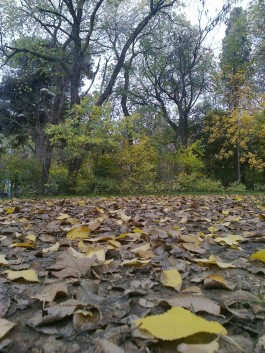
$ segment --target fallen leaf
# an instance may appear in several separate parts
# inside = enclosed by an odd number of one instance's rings
[[[233,283],[226,280],[222,275],[216,274],[211,274],[207,276],[204,281],[204,286],[207,288],[223,288],[231,290],[234,290],[236,287],[236,283]]]
[[[51,273],[56,277],[62,279],[68,277],[84,277],[90,269],[95,260],[94,258],[80,258],[74,257],[69,250],[65,252],[64,252],[58,256],[57,261],[54,265],[53,265],[48,268],[52,270],[58,270]]]
[[[217,340],[214,340],[213,342],[206,344],[190,344],[182,343],[177,346],[177,351],[180,353],[214,353],[218,351],[219,347]]]
[[[263,250],[260,250],[250,256],[250,259],[255,260],[259,260],[263,262],[265,262],[265,249],[261,249]]]
[[[210,254],[209,259],[198,259],[192,258],[191,261],[193,261],[203,265],[216,265],[221,268],[235,268],[234,264],[222,262],[221,260],[213,255],[211,255]]]
[[[0,318],[0,339],[2,339],[16,324],[10,321]]]
[[[5,255],[0,255],[0,266],[5,266],[9,264],[10,263],[6,260]]]
[[[61,282],[56,282],[45,286],[42,290],[32,297],[33,298],[37,299],[44,302],[53,302],[56,296],[59,295],[63,295],[61,294],[67,295],[68,293],[67,287],[65,283],[60,281]]]
[[[164,340],[174,340],[183,338],[199,333],[210,333],[218,335],[226,335],[227,333],[226,329],[222,325],[217,322],[212,321],[208,321],[195,315],[188,310],[180,307],[174,307],[170,309],[170,310],[163,314],[149,316],[142,319],[137,320],[133,323],[140,327],[140,330],[146,330],[150,333],[155,337]]]
[[[35,316],[33,316],[30,320],[29,318],[28,324],[31,326],[39,326],[51,324],[61,320],[72,315],[80,303],[78,301],[72,300],[71,299],[66,301],[59,304],[54,305],[43,310],[38,311]]]
[[[121,266],[140,266],[148,264],[150,262],[149,258],[148,260],[134,259],[130,259],[132,260],[123,260],[125,261],[121,262]]]
[[[97,353],[125,353],[125,350],[117,346],[117,345],[110,341],[105,339],[98,339],[96,348],[94,352]]]
[[[99,246],[94,246],[96,247],[89,247],[86,252],[86,257],[89,258],[94,258],[94,260],[97,265],[103,263],[105,260],[105,252],[103,248]]]
[[[160,303],[160,305],[164,303],[166,303],[169,305],[173,307],[183,307],[188,309],[193,312],[206,312],[213,315],[219,315],[220,313],[220,306],[215,302],[209,298],[206,297],[202,295],[199,295],[187,293],[182,293],[168,299],[163,299]]]
[[[14,243],[8,247],[16,247],[29,248],[33,248],[35,247],[35,243],[31,242],[24,242],[20,243]]]
[[[175,288],[178,292],[181,288],[182,284],[182,278],[178,270],[174,269],[167,269],[169,270],[164,270],[161,274],[161,281],[164,286]]]
[[[237,235],[229,235],[225,237],[217,237],[216,236],[215,241],[223,245],[230,245],[230,246],[234,245],[238,245],[238,243],[244,240],[244,237]]]
[[[59,216],[55,219],[60,220],[64,220],[70,217],[68,214],[64,214],[60,213],[60,216]]]
[[[91,229],[89,227],[85,226],[79,226],[74,228],[70,231],[67,233],[66,238],[69,239],[73,240],[80,239],[84,239],[88,238],[91,232]]]
[[[7,273],[7,278],[12,281],[18,279],[22,278],[27,281],[30,282],[39,282],[38,276],[37,275],[35,271],[31,269],[27,269],[29,270],[23,270],[17,271],[7,270],[2,273]]]
[[[187,250],[191,252],[202,254],[206,253],[206,250],[201,248],[196,244],[190,243],[182,243],[181,246]]]
[[[42,249],[42,253],[47,254],[45,253],[50,253],[58,251],[60,246],[59,242],[58,242],[50,247]]]

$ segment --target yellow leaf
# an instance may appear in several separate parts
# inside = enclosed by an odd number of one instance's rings
[[[53,245],[50,247],[42,249],[42,253],[50,253],[55,252],[59,250],[59,242],[57,242],[57,243]]]
[[[11,214],[13,214],[14,213],[16,208],[14,207],[6,209],[6,213]]]
[[[250,259],[254,259],[259,260],[263,262],[265,262],[265,249],[261,249],[263,250],[260,250],[250,256]]]
[[[0,255],[0,266],[4,266],[9,264],[9,262],[5,259],[5,255]]]
[[[142,260],[136,259],[133,259],[129,260],[125,260],[120,264],[123,266],[139,266],[147,264],[151,261],[149,260]]]
[[[33,248],[35,247],[35,243],[29,242],[25,242],[21,243],[15,243],[9,246],[10,247],[16,247],[29,248]]]
[[[34,270],[29,269],[29,270],[14,271],[10,270],[5,271],[2,273],[6,273],[8,279],[13,281],[14,280],[21,278],[25,279],[26,281],[33,282],[39,282],[38,276]]]
[[[174,340],[179,339],[193,335],[199,333],[210,333],[218,335],[222,334],[226,336],[227,332],[226,330],[222,325],[217,322],[212,321],[208,321],[190,312],[190,311],[180,307],[174,307],[169,310],[165,314],[149,316],[135,321],[135,324],[140,327],[140,330],[146,330],[150,333],[155,337],[164,340]]]
[[[181,289],[182,283],[182,279],[180,273],[175,269],[171,269],[167,270],[164,270],[161,274],[161,281],[164,286],[172,287],[179,291]]]
[[[36,236],[34,234],[30,234],[26,236],[25,239],[26,239],[30,242],[35,243],[36,241]]]
[[[225,215],[227,215],[231,212],[228,210],[222,210],[222,214]]]
[[[7,320],[6,320],[2,318],[0,318],[0,339],[2,339],[16,324]]]
[[[211,265],[216,265],[221,268],[235,268],[235,266],[233,264],[229,263],[225,263],[218,259],[213,255],[210,255],[209,259],[197,259],[193,258],[192,261],[194,261],[200,264],[204,265],[213,264]]]
[[[60,213],[60,216],[59,216],[55,219],[60,220],[64,220],[70,217],[68,214],[64,214]]]
[[[115,238],[115,240],[119,240],[123,239],[128,236],[128,233],[124,233]]]
[[[125,213],[121,213],[120,215],[120,219],[121,218],[123,222],[128,222],[131,218],[131,216],[127,216]]]
[[[150,244],[148,243],[145,244],[136,248],[130,250],[131,252],[136,253],[136,254],[140,252],[147,251],[150,249]]]
[[[109,242],[108,243],[114,247],[115,248],[120,248],[121,247],[121,243],[115,240],[111,239],[107,241]]]
[[[91,232],[90,228],[86,226],[81,226],[79,227],[74,228],[69,232],[67,233],[66,238],[73,240],[78,239],[84,239],[88,238],[88,237]]]
[[[103,248],[101,247],[94,247],[92,248],[88,248],[86,252],[86,257],[91,258],[95,257],[98,265],[98,263],[103,263],[105,260],[105,252]]]
[[[226,237],[219,237],[215,238],[215,241],[223,245],[226,244],[231,246],[234,245],[238,245],[239,242],[244,240],[245,239],[241,236],[235,235],[229,235]]]
[[[208,227],[209,232],[212,233],[216,233],[218,230],[216,227],[212,226],[210,227]]]
[[[133,231],[135,233],[142,234],[143,232],[143,230],[139,228],[134,228]]]

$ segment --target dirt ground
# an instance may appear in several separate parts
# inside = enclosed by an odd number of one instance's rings
[[[265,352],[265,289],[264,285],[265,265],[265,196],[225,196],[170,196],[158,197],[86,198],[32,200],[0,200],[0,352],[11,353],[137,353],[171,353],[175,352],[198,353],[224,353],[235,352],[258,353]],[[177,307],[184,308],[194,315],[181,338],[178,333],[169,339],[160,321],[161,315]],[[217,334],[196,324],[197,316],[218,323],[226,330],[227,334]],[[158,320],[156,324],[161,332],[157,335],[137,324],[139,320],[153,315]],[[172,321],[171,326],[183,324],[181,315]],[[189,331],[194,326],[196,331]]]

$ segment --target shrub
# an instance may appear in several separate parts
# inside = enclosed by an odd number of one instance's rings
[[[236,182],[233,183],[232,182],[226,190],[229,192],[235,193],[239,193],[244,192],[246,191],[246,187],[243,183],[239,184]]]
[[[196,174],[194,173],[190,175],[184,174],[186,173],[181,173],[177,179],[176,180],[176,186],[180,188],[181,191],[202,192],[215,192],[219,193],[224,191],[224,188],[220,181],[212,179],[206,177],[201,174]]]

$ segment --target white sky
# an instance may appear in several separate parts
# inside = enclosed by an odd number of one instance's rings
[[[214,51],[216,56],[218,56],[220,52],[222,45],[222,40],[225,34],[226,25],[222,22],[215,27],[211,32],[208,37],[208,42],[211,46]],[[222,7],[225,2],[224,0],[205,0],[205,11],[207,8],[208,12],[207,17],[205,16],[202,20],[207,24],[207,18],[215,18],[222,8]],[[199,9],[201,9],[201,5],[202,1],[198,0],[197,1],[191,0],[189,0],[186,11],[187,18],[194,24],[198,23],[198,17]],[[250,0],[240,0],[233,6],[240,6],[247,10],[247,8]],[[196,2],[198,3],[196,7]]]

